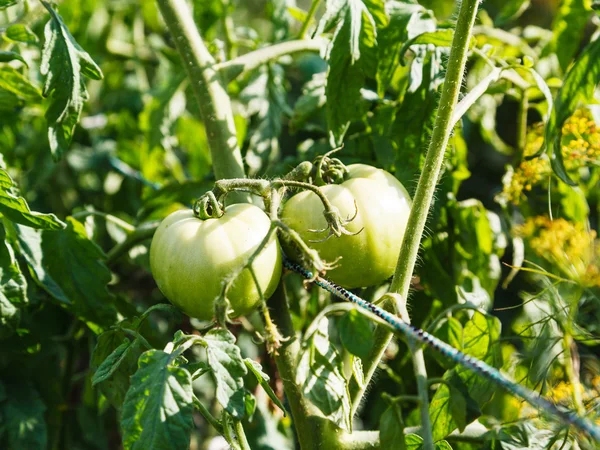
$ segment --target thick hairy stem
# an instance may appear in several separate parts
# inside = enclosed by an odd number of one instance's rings
[[[222,74],[223,78],[228,82],[265,64],[278,59],[283,56],[299,52],[319,52],[324,48],[327,41],[321,38],[307,40],[299,40],[289,41],[273,45],[250,52],[236,58],[215,65],[213,68]]]
[[[284,337],[282,344],[274,358],[290,407],[300,447],[303,450],[331,449],[344,450],[379,450],[379,432],[358,431],[353,433],[346,432],[321,415],[317,408],[308,401],[302,391],[302,387],[296,383],[297,363],[300,350],[300,344],[293,327],[292,321],[282,281],[270,301],[273,311],[272,315]]]
[[[230,178],[245,178],[245,173],[240,150],[238,144],[229,95],[227,93],[223,82],[214,66],[215,61],[204,43],[194,23],[192,14],[185,0],[157,0],[159,8],[169,30],[173,36],[174,43],[182,58],[195,96],[199,107],[206,130],[213,163],[214,172],[217,179]],[[233,200],[240,202],[244,201],[250,202],[250,195],[243,193],[236,193]]]
[[[399,294],[405,299],[407,298],[424,228],[435,191],[449,138],[452,131],[452,116],[457,103],[468,53],[468,47],[479,0],[462,0],[450,54],[448,66],[440,100],[431,140],[414,198],[396,268],[390,291]],[[427,376],[422,351],[410,344],[420,400],[421,424],[425,450],[434,449],[429,412],[429,398],[427,384]],[[387,332],[386,341],[391,340],[392,334]],[[378,361],[366,361],[370,365],[377,365]]]

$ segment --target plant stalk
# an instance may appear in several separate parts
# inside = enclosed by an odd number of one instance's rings
[[[319,52],[326,45],[326,40],[319,38],[318,39],[289,41],[272,45],[250,52],[238,57],[215,65],[214,70],[220,72],[225,80],[228,82],[233,80],[239,76],[286,55],[299,52]]]
[[[405,302],[408,295],[412,276],[417,258],[422,236],[438,181],[448,141],[452,131],[452,116],[458,101],[463,74],[467,60],[468,48],[477,11],[479,0],[463,0],[460,7],[458,18],[450,53],[448,65],[432,136],[414,198],[390,291],[401,295]],[[422,351],[416,346],[410,345],[420,401],[421,425],[424,449],[433,450],[434,447],[429,414],[429,400],[426,369]],[[384,336],[378,331],[379,337],[376,346],[385,348],[393,336],[391,332]],[[379,363],[379,360],[365,362],[365,370],[368,374],[371,368]]]
[[[168,28],[172,35],[176,47],[181,56],[201,113],[202,118],[206,131],[213,163],[213,168],[216,179],[233,178],[245,178],[245,173],[234,122],[230,99],[220,75],[214,66],[215,62],[203,41],[193,20],[193,16],[185,0],[157,0],[158,6]],[[236,193],[233,202],[250,202],[250,196],[246,193]]]
[[[301,29],[299,33],[299,39],[304,39],[304,36],[305,37],[311,22],[313,18],[320,3],[320,0],[313,0],[311,4],[310,8],[304,21]]]

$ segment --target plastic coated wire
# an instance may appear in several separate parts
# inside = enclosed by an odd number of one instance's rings
[[[491,366],[458,350],[421,329],[405,322],[396,316],[373,304],[361,298],[349,291],[317,275],[314,281],[317,285],[334,295],[340,298],[353,303],[371,312],[389,324],[401,334],[413,340],[424,344],[461,365],[472,370],[481,376],[490,380],[514,395],[521,398],[533,406],[547,413],[557,417],[563,422],[582,430],[598,442],[600,442],[600,427],[584,417],[580,416],[574,412],[558,406],[534,391],[509,379],[498,370]],[[297,264],[285,259],[283,265],[309,279],[313,279],[313,274],[308,270]]]

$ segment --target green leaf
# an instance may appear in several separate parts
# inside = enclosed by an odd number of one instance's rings
[[[286,411],[283,405],[272,389],[268,382],[269,382],[270,378],[267,374],[262,371],[262,366],[257,362],[251,359],[247,358],[243,360],[246,366],[254,375],[261,386],[265,391],[269,397],[285,414]]]
[[[92,354],[90,365],[94,373],[92,381],[114,406],[120,410],[130,385],[130,379],[138,368],[138,360],[145,348],[138,338],[127,342],[125,333],[119,329],[111,329],[101,334],[98,338],[97,343]],[[123,348],[126,343],[127,347]]]
[[[17,239],[21,255],[23,256],[35,281],[50,295],[55,299],[65,304],[70,305],[71,301],[52,277],[43,263],[44,255],[42,249],[42,235],[40,231],[32,228],[16,225]]]
[[[412,189],[416,188],[414,181],[420,172],[424,161],[424,156],[433,128],[439,97],[437,90],[440,84],[439,71],[441,67],[441,54],[437,52],[429,52],[425,49],[419,49],[423,52],[412,62],[409,80],[409,86],[402,102],[396,113],[395,120],[391,128],[391,135],[397,149],[396,154],[395,175],[404,185]]]
[[[7,27],[4,33],[4,37],[9,40],[15,42],[19,42],[29,44],[38,44],[38,38],[29,27],[23,24],[14,24]]]
[[[374,342],[373,331],[370,321],[363,315],[353,309],[342,316],[338,324],[338,329],[340,334],[340,338],[343,345],[349,352],[363,359],[368,357]]]
[[[232,417],[237,418],[243,418],[245,411],[245,404],[244,400],[245,394],[243,378],[247,373],[246,365],[242,359],[239,347],[235,343],[235,338],[227,329],[213,329],[203,337],[206,343],[207,358],[209,366],[212,370],[212,374],[216,384],[216,397],[219,402]]]
[[[405,42],[423,33],[435,31],[436,23],[432,13],[419,4],[415,4],[396,2],[387,2],[386,9],[390,17],[388,25],[379,31],[377,39],[378,43],[378,60],[377,71],[378,93],[382,97],[399,64],[399,58],[400,50]]]
[[[14,60],[18,60],[22,62],[26,65],[27,65],[27,63],[23,57],[18,53],[10,51],[0,51],[0,62],[9,62]],[[0,72],[0,76],[2,76],[1,74]],[[39,98],[39,94],[38,92],[38,96]]]
[[[382,448],[393,450],[407,450],[406,439],[404,432],[404,422],[400,408],[397,404],[393,404],[385,410],[380,419],[380,424],[379,428],[380,432],[380,440]]]
[[[517,19],[530,7],[531,1],[529,0],[506,0],[502,8],[494,20],[495,25],[500,28],[504,25]]]
[[[282,128],[282,115],[291,115],[291,111],[287,103],[287,95],[284,83],[284,70],[279,64],[271,64],[260,69],[240,94],[240,100],[247,105],[246,114],[253,119],[251,128],[248,130],[249,144],[245,159],[249,167],[249,174],[254,175],[262,169],[268,169],[270,164],[280,154],[279,139]]]
[[[70,216],[67,220],[67,229],[56,232],[45,232],[42,237],[42,264],[46,272],[60,288],[59,301],[65,296],[70,302],[70,307],[76,315],[84,320],[97,331],[112,324],[116,321],[116,313],[112,294],[107,290],[107,285],[111,279],[111,273],[104,264],[105,255],[99,247],[88,238],[84,226]]]
[[[552,39],[542,51],[542,56],[547,56],[551,54],[556,54],[561,68],[565,73],[572,59],[579,49],[586,25],[592,13],[591,4],[590,0],[563,0],[552,25],[553,34]]]
[[[453,369],[446,371],[443,377],[444,381],[437,390],[431,401],[430,410],[434,440],[442,439],[457,428],[462,429],[481,414],[480,408],[490,400],[496,388],[495,384],[487,379],[483,379],[471,370],[458,365]],[[463,352],[496,368],[503,366],[498,341],[500,334],[500,323],[497,318],[475,311],[470,321],[464,326],[462,339],[463,343]]]
[[[119,368],[119,366],[127,357],[132,345],[132,341],[125,339],[127,340],[120,345],[103,361],[95,372],[92,378],[92,386],[106,380],[113,375],[115,371]]]
[[[291,132],[298,132],[308,120],[315,117],[316,113],[326,104],[326,74],[321,72],[313,75],[310,81],[305,84],[302,89],[302,94],[295,103],[289,124]]]
[[[457,349],[462,351],[463,329],[462,325],[459,320],[451,316],[442,321],[438,328],[435,330],[434,335],[438,338]],[[436,354],[436,358],[445,369],[454,367],[455,363],[447,358]]]
[[[6,434],[4,439],[9,449],[46,450],[48,445],[47,426],[45,420],[46,407],[38,392],[30,382],[21,380],[17,382],[12,382],[5,385],[7,398],[0,403],[0,415],[2,419],[2,431]]]
[[[7,240],[6,232],[4,226],[0,223],[0,290],[5,296],[8,301],[16,305],[22,305],[28,303],[27,292],[27,283],[15,256],[15,253],[11,245]]]
[[[11,336],[16,332],[21,320],[21,311],[12,303],[8,299],[0,289],[0,340],[5,339]]]
[[[45,77],[44,96],[50,96],[51,102],[46,114],[46,118],[48,122],[48,136],[52,154],[54,159],[58,160],[69,147],[75,127],[79,120],[84,104],[89,97],[82,76],[97,80],[102,79],[102,72],[86,51],[83,50],[70,33],[59,14],[45,1],[41,2],[50,14],[51,18],[45,28],[45,41],[40,69],[41,74]]]
[[[172,365],[173,355],[159,350],[149,350],[141,355],[139,362],[139,368],[132,378],[130,387],[125,398],[121,419],[123,435],[123,445],[126,450],[158,450],[175,448],[182,449],[189,448],[192,427],[193,397],[191,376],[187,370]]]
[[[10,66],[2,66],[0,69],[0,88],[12,93],[23,100],[31,102],[39,102],[41,99],[41,92],[25,77],[16,69]]]
[[[153,91],[153,95],[148,98],[140,115],[139,125],[145,136],[144,144],[140,150],[141,170],[142,174],[146,179],[156,181],[174,178],[181,182],[186,178],[183,168],[175,152],[173,141],[176,120],[182,115],[186,108],[186,98],[183,90],[184,72],[182,71],[172,78],[164,85]]]
[[[7,172],[0,168],[0,213],[13,222],[39,229],[50,230],[59,230],[65,228],[66,224],[58,219],[54,214],[44,214],[36,212],[32,212],[24,198],[17,195],[13,181]]]
[[[16,5],[18,2],[18,0],[0,0],[0,10],[3,9],[4,9],[10,6]]]
[[[573,186],[577,184],[567,174],[564,164],[561,148],[561,141],[562,127],[567,118],[571,116],[580,104],[587,104],[593,97],[594,91],[600,80],[600,39],[589,44],[577,59],[567,74],[563,84],[556,96],[553,109],[545,130],[545,143],[550,157],[553,170],[562,181]]]
[[[454,32],[452,29],[441,29],[436,31],[426,32],[418,35],[404,43],[400,50],[399,61],[403,61],[406,53],[411,46],[416,45],[433,45],[437,47],[450,47],[452,43]]]
[[[328,319],[324,318],[319,324],[319,329],[313,336],[308,346],[302,354],[298,365],[296,381],[302,388],[303,393],[307,399],[317,407],[322,413],[339,426],[345,429],[351,430],[350,403],[346,382],[342,368],[342,358],[334,346],[330,343],[327,332]]]
[[[383,23],[385,16],[382,1],[367,2],[372,8],[368,9],[365,3],[360,0],[348,0],[347,7],[336,10],[336,14],[343,14],[343,21],[336,32],[328,58],[329,66],[327,77],[326,95],[327,99],[326,106],[327,123],[330,134],[331,145],[340,145],[351,121],[360,119],[366,111],[366,103],[362,100],[361,90],[364,86],[366,75],[374,77],[377,65],[376,60],[376,26]]]
[[[409,450],[420,450],[422,447],[423,443],[423,439],[419,436],[411,433],[406,435],[406,449]]]

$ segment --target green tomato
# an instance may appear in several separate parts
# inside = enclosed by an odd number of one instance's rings
[[[249,204],[236,204],[227,207],[221,217],[202,220],[194,216],[191,210],[176,211],[165,218],[156,231],[150,247],[150,264],[153,275],[161,292],[176,306],[190,316],[209,321],[214,316],[214,303],[220,294],[224,283],[232,277],[243,266],[258,247],[270,228],[270,220],[260,208]],[[277,238],[273,238],[254,261],[252,266],[263,294],[267,298],[275,291],[281,275],[281,254]],[[261,300],[250,270],[245,268],[228,290],[227,297],[233,310],[232,317],[244,315],[256,308]]]
[[[358,209],[356,217],[346,225],[346,230],[359,234],[337,237],[333,236],[323,242],[310,242],[326,238],[328,231],[317,233],[308,230],[318,230],[326,228],[327,224],[323,214],[323,206],[317,195],[309,191],[304,191],[293,196],[283,207],[282,220],[300,235],[309,246],[317,251],[322,259],[328,262],[332,262],[341,257],[336,268],[327,272],[327,277],[332,281],[346,288],[352,288],[376,285],[393,275],[411,206],[410,196],[401,183],[393,176],[384,170],[362,164],[348,165],[349,177],[339,185],[334,184],[323,186],[322,191],[334,206],[338,208],[343,218],[352,218]],[[289,256],[293,258],[290,249],[286,249]]]

